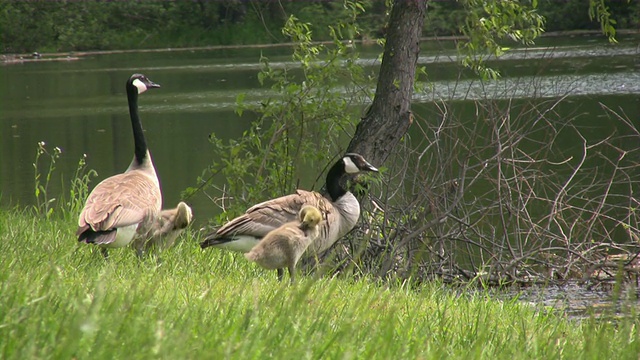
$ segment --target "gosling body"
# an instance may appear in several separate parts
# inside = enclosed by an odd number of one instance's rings
[[[298,220],[286,223],[276,229],[271,231],[254,247],[244,256],[249,260],[254,262],[266,269],[276,269],[278,274],[278,280],[282,280],[284,267],[288,269],[291,283],[295,283],[295,267],[300,258],[310,245],[319,235],[319,225],[322,220],[322,215],[319,209],[310,205],[304,205],[298,214]]]
[[[192,209],[185,202],[180,202],[176,208],[162,210],[157,218],[145,228],[146,232],[137,235],[132,242],[132,246],[136,251],[137,255],[141,256],[152,251],[161,252],[173,246],[179,235],[186,229],[193,219]]]

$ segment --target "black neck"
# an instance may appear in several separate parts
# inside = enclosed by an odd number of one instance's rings
[[[137,102],[138,96],[138,89],[133,85],[128,83],[127,90],[127,94],[129,107],[129,111],[133,130],[135,150],[134,151],[136,162],[140,165],[146,160],[147,146],[141,122],[138,113],[138,106]]]
[[[341,177],[345,174],[344,164],[342,159],[341,159],[332,166],[327,175],[326,180],[326,187],[330,197],[332,201],[337,201],[341,196],[345,195],[347,191],[341,186],[340,181]]]

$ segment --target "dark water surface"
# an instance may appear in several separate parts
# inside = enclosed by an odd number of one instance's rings
[[[211,161],[207,135],[214,132],[223,139],[238,138],[249,125],[250,117],[239,118],[233,111],[238,93],[246,93],[246,102],[257,102],[273,94],[258,84],[259,56],[267,56],[274,67],[295,67],[286,48],[274,48],[115,54],[88,56],[78,61],[34,62],[0,67],[0,204],[34,204],[34,161],[37,142],[44,141],[50,150],[57,146],[64,152],[56,165],[58,176],[52,180],[50,193],[54,198],[61,189],[60,174],[68,180],[81,156],[86,153],[88,167],[99,172],[96,181],[125,170],[132,157],[132,139],[123,82],[134,72],[142,72],[161,85],[161,89],[146,92],[140,99],[141,115],[147,138],[162,185],[166,206],[173,206],[180,198],[180,191],[195,184],[196,178]],[[627,114],[637,113],[640,90],[640,66],[638,62],[638,36],[621,37],[619,45],[614,46],[599,37],[541,39],[542,47],[517,50],[490,64],[501,70],[503,77],[496,82],[483,83],[464,73],[461,79],[454,52],[450,43],[425,43],[419,61],[428,68],[430,84],[429,89],[414,96],[415,102],[427,104],[435,100],[458,100],[472,108],[472,100],[485,98],[504,99],[551,98],[569,95],[575,107],[590,106],[594,112],[593,121],[598,123],[597,102],[627,110]],[[189,198],[199,223],[204,223],[218,211],[205,196]],[[362,64],[377,68],[379,47],[362,48]],[[415,112],[427,112],[426,108],[416,104]]]

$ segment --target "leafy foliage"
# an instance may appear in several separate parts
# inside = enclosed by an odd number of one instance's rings
[[[336,22],[350,23],[353,2],[343,0],[303,1],[252,0],[248,1],[227,0],[215,1],[168,1],[142,0],[133,2],[80,0],[76,1],[26,1],[0,0],[0,51],[10,53],[40,51],[102,50],[240,44],[277,43],[292,40],[278,31],[293,13],[303,23],[312,23],[314,28],[324,31],[314,35],[315,40],[331,40],[331,34],[323,32]],[[514,6],[526,7],[530,2],[540,16],[545,17],[548,31],[583,29],[595,29],[598,25],[612,40],[615,33],[614,25],[620,28],[637,28],[640,22],[640,1],[618,1],[590,0],[588,7],[584,0],[486,1],[486,6],[512,11]],[[423,35],[463,35],[460,27],[470,15],[476,16],[483,3],[475,0],[430,1]],[[360,39],[367,41],[385,37],[390,1],[359,1],[358,31],[344,34],[344,39]],[[511,20],[493,16],[494,10],[489,9],[488,15],[501,23]]]
[[[343,143],[351,133],[358,116],[356,105],[362,103],[362,98],[370,96],[368,83],[370,79],[357,61],[357,53],[350,43],[343,40],[359,30],[354,20],[363,9],[358,3],[347,2],[345,7],[351,14],[350,21],[328,27],[333,42],[329,45],[313,43],[311,25],[300,21],[294,16],[289,17],[282,31],[294,44],[292,59],[298,66],[296,70],[271,66],[268,58],[261,57],[262,68],[258,76],[260,83],[273,89],[279,95],[264,100],[258,105],[246,104],[242,95],[237,98],[237,113],[242,116],[250,113],[256,117],[249,130],[245,131],[242,138],[224,143],[213,134],[210,138],[213,146],[213,163],[203,174],[199,181],[202,189],[216,188],[210,180],[219,173],[226,181],[228,188],[222,189],[218,188],[212,198],[219,199],[233,198],[233,208],[221,207],[228,212],[222,216],[233,215],[245,209],[250,204],[292,192],[296,187],[311,188],[321,180],[318,176],[322,173],[322,168],[334,162],[343,151]],[[187,197],[198,189],[187,189]],[[313,169],[308,176],[305,169]],[[346,94],[340,88],[346,89]]]
[[[610,41],[616,43],[615,37],[616,31],[614,26],[616,25],[616,21],[611,17],[611,13],[609,7],[606,5],[605,0],[590,0],[589,11],[589,18],[592,20],[596,19],[600,22],[601,28],[604,34],[607,35]]]
[[[487,55],[500,56],[508,49],[504,44],[505,39],[526,45],[532,45],[535,38],[539,36],[544,30],[544,19],[532,8],[528,8],[516,0],[495,0],[491,1],[471,0],[466,0],[464,4],[467,14],[460,31],[469,39],[459,44],[459,50],[464,57],[462,61],[463,65],[472,69],[486,79],[495,79],[499,76],[498,72],[485,66],[484,62]]]

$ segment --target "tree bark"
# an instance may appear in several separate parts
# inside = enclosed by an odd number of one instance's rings
[[[428,0],[396,0],[393,4],[388,25],[385,49],[383,55],[376,92],[371,106],[367,113],[357,127],[354,135],[346,151],[359,153],[376,166],[383,164],[409,127],[413,120],[410,108],[419,50],[419,41],[424,22]]]

